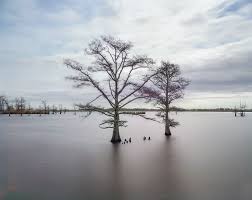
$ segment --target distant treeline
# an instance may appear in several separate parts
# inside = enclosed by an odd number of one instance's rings
[[[234,107],[234,109],[230,108],[217,108],[213,109],[183,109],[179,111],[183,111],[196,112],[240,112],[240,111],[239,109],[235,109]],[[243,111],[247,112],[252,112],[252,109],[245,109],[245,110],[242,111],[245,112]]]
[[[36,108],[32,107],[29,103],[28,104],[24,97],[19,97],[12,100],[8,99],[6,96],[0,95],[0,114],[10,114],[8,115],[16,114],[20,114],[21,116],[24,114],[54,114],[58,113],[60,114],[65,113],[69,110],[63,107],[61,104],[57,106],[53,105],[49,106],[45,100],[43,100],[41,101],[41,105]]]
[[[17,114],[21,114],[19,115],[28,114],[54,114],[58,113],[60,114],[68,112],[87,112],[90,110],[88,109],[78,109],[78,106],[75,106],[74,109],[70,109],[62,108],[64,107],[60,104],[57,106],[53,105],[49,106],[45,100],[41,100],[41,104],[39,107],[35,108],[28,104],[25,98],[21,97],[10,100],[4,96],[0,96],[0,114],[10,114],[8,115]],[[173,106],[173,107],[170,108],[170,111],[177,112],[239,112],[243,109],[243,112],[252,112],[252,109],[236,108],[218,108],[208,109],[204,108],[200,109],[186,109]],[[143,114],[146,112],[156,112],[161,111],[160,109],[148,108],[124,108],[120,111],[123,111],[125,113],[134,113]],[[109,111],[111,110],[109,109],[104,109]]]
[[[191,108],[193,109],[188,109],[176,107],[172,107],[171,106],[170,111],[177,112],[239,112],[240,109],[236,108],[216,108],[206,109],[208,108],[199,109]],[[122,109],[122,111],[133,112],[156,112],[161,111],[160,109],[146,108],[124,108],[126,109]],[[243,109],[243,111],[248,112],[252,112],[252,109]],[[79,111],[89,111],[89,109],[82,109]],[[109,110],[111,109],[106,109]]]

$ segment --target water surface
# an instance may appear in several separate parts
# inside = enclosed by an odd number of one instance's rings
[[[173,116],[182,124],[172,131],[173,135],[168,140],[164,135],[164,125],[135,117],[129,118],[128,127],[120,130],[122,139],[132,137],[132,144],[113,145],[109,142],[111,137],[111,130],[102,130],[97,127],[102,116],[94,115],[84,120],[81,116],[70,113],[64,115],[28,116],[18,117],[0,116],[0,199],[66,200],[101,199],[156,199],[215,200],[252,200],[252,133],[251,129],[252,113],[247,114],[245,118],[234,117],[232,113],[195,113],[185,112]],[[143,136],[151,136],[151,141],[143,141]]]

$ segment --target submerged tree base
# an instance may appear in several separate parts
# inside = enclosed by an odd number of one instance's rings
[[[121,141],[120,137],[119,139],[111,139],[111,143],[116,144],[116,143],[120,143]]]
[[[165,131],[165,135],[167,136],[171,136],[171,133],[170,128],[168,124],[166,124]]]
[[[165,132],[166,137],[167,136],[171,136],[171,132],[167,132],[169,133]]]

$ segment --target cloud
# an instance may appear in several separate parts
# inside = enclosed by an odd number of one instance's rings
[[[223,17],[228,15],[232,15],[232,14],[244,16],[250,17],[252,16],[251,12],[249,13],[251,10],[252,2],[249,0],[238,0],[234,1],[227,1],[222,4],[219,6],[218,6],[217,10],[219,13],[219,17]]]
[[[71,93],[71,83],[65,81],[63,77],[70,73],[62,64],[64,58],[73,58],[85,63],[89,62],[83,55],[83,50],[91,39],[104,34],[111,34],[133,42],[135,46],[134,52],[151,56],[158,62],[163,59],[180,64],[184,75],[192,80],[186,97],[194,96],[186,105],[197,106],[196,97],[201,98],[201,104],[209,105],[209,101],[202,97],[203,92],[212,98],[216,92],[224,94],[234,99],[233,93],[242,95],[246,92],[251,92],[251,76],[252,28],[251,14],[252,6],[249,0],[237,0],[233,1],[221,0],[183,0],[179,1],[167,0],[142,0],[138,1],[130,0],[98,0],[92,1],[64,0],[57,3],[47,0],[27,0],[23,1],[15,0],[5,0],[0,2],[0,40],[1,44],[0,49],[0,92],[7,94],[12,97],[16,94],[35,95],[41,93],[49,99],[53,98],[56,102],[56,96],[72,104],[74,100],[57,94],[64,92],[77,96],[78,90],[74,90],[74,94]],[[78,93],[86,92],[94,95],[94,90],[86,89]],[[220,97],[216,95],[217,102],[221,102]]]
[[[185,72],[193,81],[190,88],[193,90],[203,90],[224,92],[247,91],[251,91],[252,85],[252,80],[251,78],[252,74],[252,70],[251,66],[252,60],[251,56],[252,50],[250,47],[252,43],[252,38],[247,40],[238,42],[225,45],[215,49],[212,53],[209,50],[207,54],[201,56],[201,60],[197,66],[189,69]],[[243,48],[246,44],[249,48]]]

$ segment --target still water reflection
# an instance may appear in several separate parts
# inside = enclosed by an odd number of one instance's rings
[[[87,119],[71,114],[52,116],[14,116],[10,118],[6,116],[0,116],[0,199],[62,200],[105,199],[172,199],[201,200],[252,200],[252,137],[251,126],[252,114],[247,114],[246,118],[234,118],[231,113],[191,113],[178,113],[175,117],[180,121],[181,125],[173,131],[173,136],[168,139],[164,136],[163,125],[137,118],[129,118],[128,128],[121,130],[122,139],[132,137],[132,144],[110,145],[111,130],[102,130],[97,127],[101,116],[97,115]],[[151,141],[142,141],[143,136],[151,136]]]

